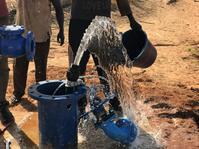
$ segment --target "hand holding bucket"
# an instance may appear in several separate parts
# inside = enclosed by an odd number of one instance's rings
[[[129,30],[124,33],[122,37],[122,41],[123,45],[127,51],[127,53],[129,57],[132,62],[132,64],[134,67],[145,68],[150,67],[155,61],[157,56],[157,52],[153,45],[151,43],[148,39],[146,33],[142,30],[137,31],[131,30]]]
[[[157,56],[157,52],[148,39],[146,34],[142,29],[138,30],[130,30],[121,34],[116,29],[115,23],[109,18],[105,17],[101,17],[97,16],[92,22],[88,28],[83,38],[79,47],[78,51],[81,51],[83,49],[87,49],[93,54],[94,54],[98,57],[100,64],[103,68],[108,70],[113,66],[125,65],[128,67],[133,67],[131,66],[142,68],[146,68],[152,65],[154,62]],[[85,43],[87,43],[86,45],[85,47]]]

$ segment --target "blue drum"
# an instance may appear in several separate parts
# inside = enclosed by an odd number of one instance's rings
[[[78,101],[86,96],[86,88],[83,84],[78,86],[75,91],[71,92],[67,92],[65,86],[65,82],[57,80],[51,80],[47,81],[43,81],[33,85],[29,89],[29,96],[38,101],[38,107],[39,129],[39,149],[77,149],[78,143],[77,135],[78,129]]]

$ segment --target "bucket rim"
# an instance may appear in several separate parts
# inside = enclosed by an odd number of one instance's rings
[[[145,31],[142,30],[143,34],[144,33],[145,38],[144,41],[145,39],[144,43],[145,43],[141,51],[138,56],[137,56],[134,58],[133,59],[132,61],[131,59],[132,63],[133,63],[140,58],[145,51],[147,46],[149,42],[148,37]],[[122,41],[123,48],[124,47],[126,50],[127,53],[127,50]],[[131,29],[123,33],[124,34],[127,32],[131,31]]]

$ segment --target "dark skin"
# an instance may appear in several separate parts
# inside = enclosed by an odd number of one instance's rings
[[[142,26],[137,22],[132,14],[133,13],[131,13],[127,15],[128,18],[130,23],[131,29],[136,32],[137,31],[138,31],[142,30]]]
[[[59,45],[63,45],[64,43],[64,38],[65,40],[64,33],[64,15],[60,0],[51,0],[52,3],[55,9],[56,14],[56,18],[59,26],[59,32],[57,36],[57,42],[61,44]]]

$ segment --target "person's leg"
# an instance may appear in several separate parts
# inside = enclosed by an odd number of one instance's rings
[[[36,47],[35,58],[34,57],[35,63],[35,76],[36,82],[47,80],[46,79],[47,63],[49,51],[50,45],[50,40],[49,38],[46,42],[38,43],[36,43]]]
[[[6,100],[5,95],[6,97],[6,92],[8,83],[9,75],[8,60],[8,59],[2,56],[0,56],[0,102],[4,102]],[[0,25],[7,25],[8,23],[8,17],[6,16],[4,17],[0,17]]]
[[[105,71],[99,66],[99,62],[97,58],[93,53],[92,55],[93,59],[98,73],[98,76],[101,76],[106,79],[107,80],[105,80],[101,78],[98,79],[100,79],[100,83],[104,85],[105,89],[104,87],[104,93],[105,95],[110,92],[110,88],[108,80],[108,77]],[[110,104],[114,110],[122,113],[122,107],[120,106],[120,102],[116,94],[114,99],[113,97],[113,99],[109,101]]]
[[[6,97],[5,99],[7,87],[8,83],[9,73],[8,63],[8,59],[4,57],[0,57],[0,102],[1,102],[5,101]]]
[[[76,54],[80,44],[82,38],[85,32],[85,31],[90,24],[91,21],[89,20],[70,20],[69,29],[69,43],[71,47],[73,54],[73,58],[75,58]],[[88,62],[90,55],[89,51],[85,51],[83,55],[79,65],[80,67],[80,74],[83,75],[84,75],[86,70],[86,66]]]
[[[14,122],[14,117],[10,111],[8,107],[9,106],[9,102],[5,100],[2,102],[0,102],[0,117],[1,123],[5,126],[7,126]]]
[[[89,25],[91,21],[81,20],[70,20],[69,29],[69,40],[70,48],[71,48],[69,52],[71,52],[73,57],[68,59],[73,59],[73,61],[75,57],[79,46],[84,33],[86,29]],[[87,64],[89,59],[90,55],[89,51],[86,51],[83,56],[80,62],[80,75],[85,75],[86,67]],[[86,97],[83,97],[80,101],[79,99],[78,105],[80,113],[84,113],[85,112],[85,108],[87,104],[87,100]],[[70,54],[69,56],[71,56]]]
[[[27,75],[29,62],[27,60],[26,56],[21,56],[23,57],[16,58],[13,65],[13,69],[14,75],[13,74],[14,89],[13,96],[11,100],[12,100],[11,103],[14,104],[20,101],[22,96],[25,94],[26,83],[27,79]]]
[[[0,118],[3,125],[7,126],[13,122],[14,122],[14,118],[12,114],[9,110],[8,106],[9,104],[6,99],[6,92],[8,83],[9,75],[8,58],[2,57],[0,55]],[[4,25],[8,24],[8,18],[7,16],[5,17],[1,17],[0,20],[0,25]]]
[[[93,59],[95,64],[98,75],[98,76],[102,76],[101,77],[105,78],[103,79],[101,78],[98,79],[100,79],[100,83],[104,85],[105,89],[104,87],[104,94],[108,93],[109,91],[110,93],[110,88],[108,80],[108,77],[106,73],[102,68],[101,66],[100,68],[99,62],[97,58],[93,53],[92,55]],[[105,81],[104,79],[106,79]]]
[[[2,124],[6,125],[12,121],[14,120],[14,119],[11,113],[8,108],[9,103],[7,102],[6,97],[6,93],[8,82],[9,76],[8,59],[4,57],[0,57],[0,116]]]

